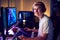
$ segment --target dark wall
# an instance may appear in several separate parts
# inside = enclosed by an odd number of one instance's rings
[[[60,31],[60,10],[59,12],[60,8],[60,2],[56,0],[51,0],[51,18],[53,22],[54,30],[54,35],[53,40],[57,40],[58,35],[59,37]]]

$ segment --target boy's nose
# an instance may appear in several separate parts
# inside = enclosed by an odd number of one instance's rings
[[[38,12],[38,10],[35,11]]]

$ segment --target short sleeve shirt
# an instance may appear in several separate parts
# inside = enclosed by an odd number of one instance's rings
[[[48,34],[47,40],[52,40],[53,34],[53,25],[51,20],[46,16],[44,16],[41,20],[40,18],[39,25],[38,36],[38,37],[43,36],[43,33]]]

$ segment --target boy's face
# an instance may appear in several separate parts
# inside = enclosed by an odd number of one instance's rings
[[[35,6],[33,7],[34,11],[34,15],[38,17],[41,16],[42,13],[41,12],[39,7],[37,6]]]

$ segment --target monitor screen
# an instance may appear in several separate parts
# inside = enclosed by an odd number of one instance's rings
[[[7,11],[7,15],[8,27],[9,27],[15,23],[16,23],[17,19],[16,8],[14,7],[7,7],[6,10],[7,8],[6,13]]]
[[[18,16],[19,21],[26,20],[32,20],[30,19],[34,17],[34,13],[31,11],[19,11]]]
[[[18,20],[21,23],[19,24],[20,26],[22,25],[23,22],[25,22],[25,26],[30,26],[30,27],[33,26],[33,23],[34,23],[33,21],[34,21],[34,13],[32,11],[19,11],[19,13],[18,13]],[[21,25],[20,25],[21,24]]]

